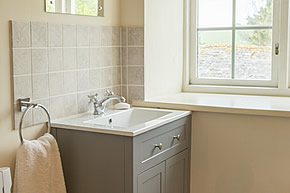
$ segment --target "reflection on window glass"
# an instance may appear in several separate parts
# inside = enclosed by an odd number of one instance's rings
[[[236,16],[236,25],[239,26],[270,26],[272,25],[273,11],[273,0],[236,0],[237,7]]]
[[[273,0],[199,0],[197,15],[199,24],[197,28],[198,34],[197,41],[197,78],[248,80],[272,80],[272,43],[273,11]],[[234,10],[233,5],[236,5]],[[236,2],[235,4],[231,2]]]
[[[231,78],[231,69],[232,63],[231,65],[232,55],[232,42],[231,31],[209,31],[205,32],[199,32],[198,35],[198,78],[210,78],[227,79]]]
[[[271,41],[272,37],[272,30],[241,30],[237,31],[236,50],[236,56],[235,75],[236,79],[253,80],[271,80],[272,45]]]
[[[198,0],[198,27],[228,27],[232,26],[232,0]]]
[[[46,11],[49,12],[55,12],[56,10],[55,4],[55,0],[46,0]]]
[[[89,15],[96,16],[98,15],[98,0],[75,0],[75,14],[85,15]]]

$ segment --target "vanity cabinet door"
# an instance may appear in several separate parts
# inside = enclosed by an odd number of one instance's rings
[[[138,176],[138,193],[166,193],[165,190],[165,162],[163,162],[158,165],[146,171]]]
[[[190,174],[189,167],[189,159],[188,150],[187,150],[178,154],[167,160],[166,161],[166,193],[189,193],[189,172]]]

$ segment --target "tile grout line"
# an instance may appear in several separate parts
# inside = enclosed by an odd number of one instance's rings
[[[128,43],[129,39],[129,29],[130,28],[126,27],[126,49],[125,47],[126,51],[126,62],[128,66],[129,62],[129,52],[128,47],[129,41]],[[131,98],[129,95],[129,85],[128,87],[129,81],[129,70],[127,67],[127,94],[128,102],[132,102],[131,101],[130,97]]]
[[[34,86],[33,81],[32,70],[33,72],[32,65],[32,57],[33,59],[32,55],[32,48],[31,50],[31,73],[30,77],[31,81],[31,103],[33,100],[34,91],[33,86]],[[31,49],[32,47],[32,41],[33,37],[32,32],[33,31],[32,28],[32,22],[29,22],[30,30],[30,43]],[[30,121],[32,121],[30,126],[32,126],[34,122],[34,117],[32,112],[32,118],[31,116],[32,120]]]
[[[119,33],[120,41],[120,46],[119,51],[120,49],[119,53],[120,52],[119,62],[121,65],[121,95],[123,95],[123,85],[122,87],[123,83],[123,51],[121,46],[123,43],[122,31],[122,27],[121,26],[119,30],[120,34]]]
[[[119,48],[120,57],[119,58],[119,65],[114,65],[91,68],[90,62],[88,68],[80,69],[64,69],[64,61],[63,52],[62,55],[61,62],[63,66],[62,70],[54,71],[50,71],[50,61],[49,52],[46,52],[47,62],[48,63],[47,68],[48,68],[46,73],[33,73],[33,67],[32,62],[33,54],[31,53],[30,57],[31,63],[30,61],[31,74],[20,74],[16,75],[13,73],[13,78],[20,77],[30,77],[31,89],[31,97],[33,100],[34,90],[34,85],[33,76],[38,75],[48,75],[48,98],[41,98],[35,100],[49,100],[49,107],[50,105],[50,99],[56,97],[66,96],[73,95],[77,94],[76,108],[79,113],[79,109],[78,94],[80,93],[89,92],[97,90],[103,90],[108,88],[113,89],[120,89],[122,94],[122,86],[125,86],[127,89],[127,95],[128,99],[132,97],[129,96],[129,86],[145,86],[143,85],[139,85],[129,84],[128,80],[129,78],[129,74],[128,67],[136,67],[145,68],[141,65],[128,65],[129,57],[129,48],[134,47],[145,47],[143,46],[133,45],[129,45],[129,27],[126,27],[125,33],[126,37],[126,42],[125,47],[122,43],[122,35],[123,35],[121,26],[119,29],[120,34],[119,35],[119,45],[115,46],[116,45],[104,46],[78,46],[77,43],[78,32],[77,31],[77,24],[74,30],[76,30],[76,36],[75,41],[76,47],[63,47],[64,41],[64,32],[63,28],[65,24],[61,24],[62,43],[62,47],[57,47],[49,46],[49,23],[45,21],[46,27],[46,47],[33,47],[32,44],[33,39],[32,32],[33,34],[32,26],[32,22],[29,22],[29,27],[30,31],[29,36],[30,36],[29,40],[31,45],[30,47],[22,48],[12,48],[12,50],[23,49],[27,49],[31,50],[36,49],[43,49],[47,50],[52,49],[61,49],[63,50],[67,48],[75,48],[76,50],[80,48]],[[80,85],[77,83],[77,91],[72,93],[67,93],[59,95],[51,96],[51,78],[49,75],[55,73],[61,73],[64,75],[65,72],[75,72],[95,70],[101,70],[104,69],[120,69],[121,77],[120,84],[114,86],[113,83],[108,87],[99,88],[95,89],[89,89],[85,91],[78,91]],[[124,65],[123,62],[123,47],[126,52],[125,56],[127,63],[126,66],[127,70],[127,82],[125,85],[123,82],[123,78],[124,74],[123,69]],[[93,58],[89,53],[89,62]],[[32,116],[32,125],[35,121]],[[78,65],[78,60],[76,59],[77,67]],[[62,82],[64,86],[64,78],[64,76]],[[89,74],[89,82],[90,80],[90,72]],[[77,81],[78,83],[78,75],[77,77]],[[113,82],[113,76],[112,79]]]

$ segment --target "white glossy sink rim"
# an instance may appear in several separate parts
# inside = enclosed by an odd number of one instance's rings
[[[170,112],[166,115],[153,120],[147,121],[147,122],[130,127],[126,128],[120,127],[113,127],[88,123],[88,121],[100,117],[100,116],[95,115],[91,112],[76,115],[55,120],[53,120],[51,126],[57,128],[70,129],[75,130],[95,132],[101,133],[118,135],[127,136],[136,136],[149,131],[153,129],[168,123],[184,117],[192,113],[189,111],[185,111],[173,110],[161,109],[145,108],[133,107],[133,109],[137,109],[154,110],[165,112]],[[130,110],[110,110],[106,111],[105,116],[109,116],[120,112],[129,111]]]

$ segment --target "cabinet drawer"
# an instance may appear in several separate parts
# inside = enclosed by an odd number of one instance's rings
[[[157,136],[155,136],[144,141],[140,144],[140,146],[142,153],[142,162],[145,162],[163,153],[169,150],[167,149],[173,148],[181,143],[184,143],[186,138],[185,135],[185,129],[186,129],[185,125],[181,125],[183,126],[172,129],[174,130],[169,131]]]
[[[170,123],[148,132],[134,138],[134,158],[136,161],[136,167],[138,172],[141,172],[163,161],[179,152],[180,152],[189,147],[190,141],[190,133],[191,117],[189,116],[184,118],[183,118]]]

